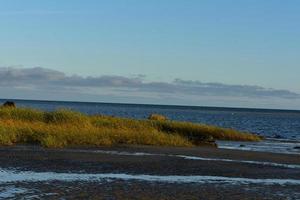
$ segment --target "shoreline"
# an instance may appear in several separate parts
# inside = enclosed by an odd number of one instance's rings
[[[32,193],[35,195],[56,194],[50,195],[48,199],[59,197],[79,198],[81,194],[91,196],[110,195],[116,199],[150,199],[148,195],[156,199],[162,198],[171,199],[199,199],[203,198],[210,199],[217,199],[223,195],[225,199],[244,199],[263,198],[265,194],[277,199],[281,199],[279,192],[285,195],[292,195],[300,197],[296,192],[300,190],[300,160],[298,156],[294,155],[260,152],[219,149],[208,147],[196,147],[190,148],[174,147],[128,146],[89,148],[82,147],[59,149],[46,149],[39,146],[20,146],[0,147],[0,170],[3,180],[17,178],[18,182],[14,181],[0,182],[0,197],[2,188],[12,187],[27,190],[22,195],[28,195]],[[110,191],[112,187],[117,188],[114,192]],[[173,194],[176,189],[178,197]],[[232,196],[238,191],[238,196]],[[172,178],[178,181],[172,182]],[[84,187],[78,187],[78,183]],[[70,188],[65,190],[60,188]],[[157,193],[153,190],[160,191]]]
[[[264,152],[275,153],[284,154],[299,155],[300,157],[300,140],[275,139],[271,138],[266,138],[261,141],[257,142],[253,142],[233,141],[216,141],[217,144],[219,149],[228,149],[246,151]]]
[[[186,164],[190,162],[198,162],[225,163],[229,165],[247,165],[247,161],[255,162],[284,164],[289,165],[300,165],[300,160],[298,155],[292,154],[250,151],[231,149],[224,149],[206,146],[194,147],[164,147],[154,146],[132,145],[121,145],[109,147],[105,146],[101,147],[86,147],[82,146],[65,148],[46,148],[36,145],[17,145],[13,146],[0,146],[0,167],[9,163],[14,164],[10,167],[17,166],[20,168],[19,164],[24,163],[22,162],[31,164],[38,163],[42,164],[44,162],[50,161],[56,158],[67,161],[74,159],[74,162],[98,162],[102,163],[108,161],[122,163],[127,160],[129,162],[146,162],[156,160],[159,162],[163,160],[172,160],[170,161],[186,160]],[[55,167],[66,165],[68,163],[56,163]],[[193,169],[195,173],[199,172],[199,169]],[[45,165],[46,169],[50,165]],[[15,158],[11,159],[7,160],[7,158]],[[269,168],[273,166],[265,166]],[[73,166],[66,166],[71,168]]]

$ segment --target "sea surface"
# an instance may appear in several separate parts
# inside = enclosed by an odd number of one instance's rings
[[[220,148],[225,148],[234,149],[266,151],[286,153],[293,153],[300,154],[300,150],[296,147],[300,147],[300,111],[286,110],[255,109],[237,108],[202,107],[188,106],[147,105],[133,104],[92,103],[82,102],[68,102],[48,101],[14,100],[17,104],[17,106],[35,108],[50,111],[62,108],[66,108],[82,112],[88,114],[100,114],[141,119],[146,119],[151,113],[158,113],[167,116],[170,120],[175,120],[193,122],[219,126],[227,128],[231,128],[254,133],[261,135],[267,138],[265,141],[257,143],[225,142],[222,141],[218,142]],[[7,100],[0,100],[1,104]]]

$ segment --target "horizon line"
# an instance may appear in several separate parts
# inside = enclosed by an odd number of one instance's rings
[[[291,109],[271,108],[248,107],[244,107],[218,106],[198,105],[170,104],[159,104],[143,103],[123,102],[110,102],[92,101],[88,101],[68,100],[57,100],[37,99],[29,99],[9,98],[0,98],[0,101],[33,101],[48,102],[52,102],[71,103],[80,103],[99,104],[109,104],[128,105],[132,105],[151,106],[157,106],[176,107],[182,107],[189,108],[187,107],[194,108],[206,108],[229,109],[233,109],[252,110],[256,110],[275,111],[279,111],[296,112],[300,112],[300,109]]]

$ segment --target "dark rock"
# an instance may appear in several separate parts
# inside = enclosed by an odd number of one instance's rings
[[[245,147],[245,145],[243,144],[241,144],[240,147]]]
[[[3,105],[5,107],[17,108],[16,107],[16,106],[15,102],[10,101],[6,101]]]
[[[295,146],[294,149],[299,149],[300,151],[300,146]]]

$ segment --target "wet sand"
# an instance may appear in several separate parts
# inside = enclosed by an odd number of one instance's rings
[[[0,168],[3,172],[1,179],[7,178],[6,172],[12,173],[35,172],[20,181],[0,181],[0,199],[2,194],[8,199],[21,199],[25,197],[29,199],[123,199],[300,199],[300,160],[299,155],[278,154],[219,149],[206,147],[196,148],[174,148],[139,146],[131,147],[92,148],[46,149],[36,146],[18,146],[14,147],[0,147]],[[134,179],[114,178],[106,178],[99,180],[84,180],[75,178],[70,181],[66,181],[61,178],[54,178],[63,174],[73,174],[78,177],[83,174],[89,174],[94,176],[112,174],[116,176],[121,174],[130,175]],[[44,172],[54,172],[52,179],[43,177],[43,179],[30,180],[30,178],[39,177]],[[158,180],[139,179],[140,175],[147,175]],[[165,181],[166,178],[180,176],[179,181]],[[281,180],[288,180],[296,183],[281,184]],[[193,182],[183,182],[184,179],[191,179]],[[192,177],[198,177],[196,182]],[[203,181],[202,177],[209,178]]]

